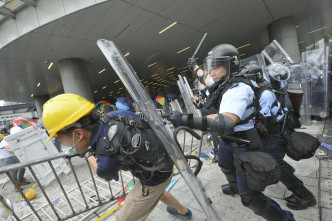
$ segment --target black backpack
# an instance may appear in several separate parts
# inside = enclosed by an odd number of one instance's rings
[[[262,152],[241,152],[237,149],[235,152],[234,164],[236,168],[236,173],[241,176],[242,176],[248,186],[249,190],[264,191],[266,186],[278,183],[280,179],[281,175],[281,171],[276,161],[273,157],[266,153]]]
[[[118,115],[106,114],[100,119],[107,124],[109,128],[106,136],[99,139],[93,148],[95,155],[110,155],[117,159],[124,167],[123,169],[129,169],[134,173],[138,171],[141,172],[153,172],[157,171],[168,172],[173,170],[173,162],[167,152],[163,145],[160,141],[147,122],[139,118],[129,117],[125,117]]]

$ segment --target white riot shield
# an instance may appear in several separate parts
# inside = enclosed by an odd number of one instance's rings
[[[192,114],[193,114],[194,117],[202,117],[202,115],[201,110],[197,109],[195,105],[193,103],[192,99],[194,96],[192,91],[186,78],[187,77],[183,77],[180,75],[178,75],[179,80],[177,82],[187,110],[187,113]],[[202,140],[203,146],[205,146],[209,149],[209,153],[214,148],[210,146],[207,137],[203,135],[205,134],[203,132],[199,132],[199,135],[202,137],[203,141]],[[200,154],[200,149],[199,151],[199,156]]]
[[[242,60],[241,61],[241,66],[247,66],[245,65],[255,64],[262,68],[264,79],[270,82],[268,74],[266,68],[266,63],[264,57],[262,53],[261,53],[249,57]]]
[[[327,117],[329,113],[329,98],[328,94],[329,66],[328,58],[329,60],[329,54],[331,54],[331,49],[328,45],[326,47],[304,52],[302,52],[302,61],[306,63],[308,68],[308,78],[309,80],[308,85],[310,88],[310,100],[311,114],[316,115],[322,117]]]
[[[301,119],[301,123],[304,125],[309,125],[311,124],[310,99],[310,88],[308,85],[309,80],[308,79],[308,69],[305,63],[298,63],[300,64],[296,64],[290,65],[288,66],[290,71],[290,77],[288,81],[288,89],[291,90],[301,90],[304,92],[303,95],[302,102],[300,110]]]
[[[98,40],[97,44],[115,71],[120,79],[127,89],[145,117],[153,130],[156,133],[174,162],[176,166],[198,203],[202,208],[209,220],[219,220],[218,216],[212,204],[211,200],[208,196],[201,182],[195,177],[182,152],[176,143],[170,128],[164,124],[162,119],[158,113],[149,95],[144,88],[144,87],[133,69],[121,52],[120,52],[112,41],[102,40]]]
[[[295,63],[284,49],[276,40],[273,40],[272,43],[267,46],[262,52],[262,53],[271,64],[273,63],[290,64]]]

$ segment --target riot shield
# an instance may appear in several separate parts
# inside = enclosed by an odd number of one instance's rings
[[[271,64],[273,63],[290,64],[291,64],[295,63],[288,54],[279,43],[275,40],[273,40],[272,43],[267,46],[262,52],[262,53]]]
[[[311,94],[310,95],[311,111],[311,115],[316,115],[322,117],[327,117],[329,113],[328,81],[329,65],[328,59],[331,52],[331,48],[327,45],[326,47],[304,52],[302,52],[302,61],[307,64],[309,79],[308,85],[310,89]]]
[[[308,70],[306,64],[302,63],[298,63],[300,64],[295,64],[288,66],[290,71],[290,77],[288,81],[288,89],[291,90],[301,90],[303,91],[303,95],[302,102],[299,113],[300,113],[301,117],[301,123],[305,125],[310,125],[311,123],[310,100],[310,93],[311,95],[310,89],[308,85],[309,80],[308,79]]]
[[[265,80],[270,81],[269,78],[266,68],[266,63],[264,57],[262,53],[261,53],[249,57],[242,60],[241,61],[241,66],[247,66],[245,65],[255,64],[262,68],[263,73],[263,76]]]
[[[176,166],[198,203],[202,208],[209,220],[219,220],[219,219],[210,199],[207,194],[204,187],[198,179],[198,178],[193,175],[192,171],[184,157],[183,153],[177,145],[170,129],[167,125],[166,126],[158,113],[149,95],[144,88],[144,87],[133,69],[121,52],[120,52],[112,41],[104,40],[98,40],[97,44],[101,50],[132,97],[141,110],[154,132],[156,133],[174,162]]]
[[[189,114],[193,114],[194,117],[202,117],[202,114],[200,110],[196,108],[194,104],[193,103],[192,99],[194,96],[192,91],[186,78],[187,77],[183,77],[180,75],[178,75],[179,80],[177,82],[186,107],[187,111]],[[199,144],[207,147],[209,152],[214,149],[213,148],[213,147],[208,144],[212,142],[209,142],[207,136],[203,136],[205,135],[207,135],[202,132],[199,132],[199,134],[202,138],[202,142],[203,143]],[[198,154],[200,157],[201,149],[199,147]]]

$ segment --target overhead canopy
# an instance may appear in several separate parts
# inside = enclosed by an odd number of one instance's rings
[[[222,43],[230,43],[238,47],[242,58],[258,53],[270,43],[267,31],[267,27],[271,22],[287,16],[294,16],[301,49],[319,40],[331,32],[332,22],[332,1],[326,0],[255,0],[249,1],[235,0],[217,1],[195,0],[168,1],[162,0],[105,1],[99,4],[91,3],[90,7],[85,7],[84,3],[92,1],[82,0],[76,1],[44,0],[42,1],[25,1],[23,5],[5,9],[3,4],[0,14],[0,93],[0,99],[14,101],[26,102],[33,101],[33,95],[48,95],[52,96],[64,92],[57,64],[58,60],[71,57],[81,58],[87,61],[88,65],[89,78],[94,94],[95,101],[113,99],[118,96],[125,96],[124,87],[97,47],[96,41],[101,38],[113,40],[125,54],[144,84],[150,88],[162,88],[175,82],[174,77],[180,73],[191,76],[188,70],[178,70],[192,54],[204,33],[209,33],[197,56],[199,64],[213,46]],[[18,37],[7,43],[3,44],[3,39],[11,34],[5,31],[9,28],[17,28],[21,31],[30,28],[28,24],[35,27],[30,31],[21,35],[19,31],[13,31]],[[38,17],[28,15],[38,12]],[[12,4],[23,2],[18,0],[14,0]],[[64,17],[62,14],[65,6]],[[74,8],[79,6],[81,10]]]

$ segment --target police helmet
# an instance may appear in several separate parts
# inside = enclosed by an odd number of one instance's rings
[[[285,84],[290,77],[290,72],[289,68],[285,65],[280,63],[273,63],[268,66],[267,65],[267,70],[270,77],[271,84],[273,88],[278,90],[279,89]]]
[[[280,63],[272,63],[274,64],[270,64],[267,68],[268,72],[270,77],[277,81],[287,81],[289,79],[290,75],[290,71],[288,67]]]
[[[245,73],[244,75],[249,78],[249,79],[254,81],[258,84],[260,84],[265,80],[264,77],[263,71],[261,67],[256,64],[249,64],[245,66],[244,65]]]
[[[240,58],[238,50],[232,45],[228,44],[220,44],[211,49],[204,61],[204,69],[208,75],[209,73],[210,75],[211,68],[214,68],[219,66],[223,66],[225,67],[227,72],[227,76],[240,70]]]

